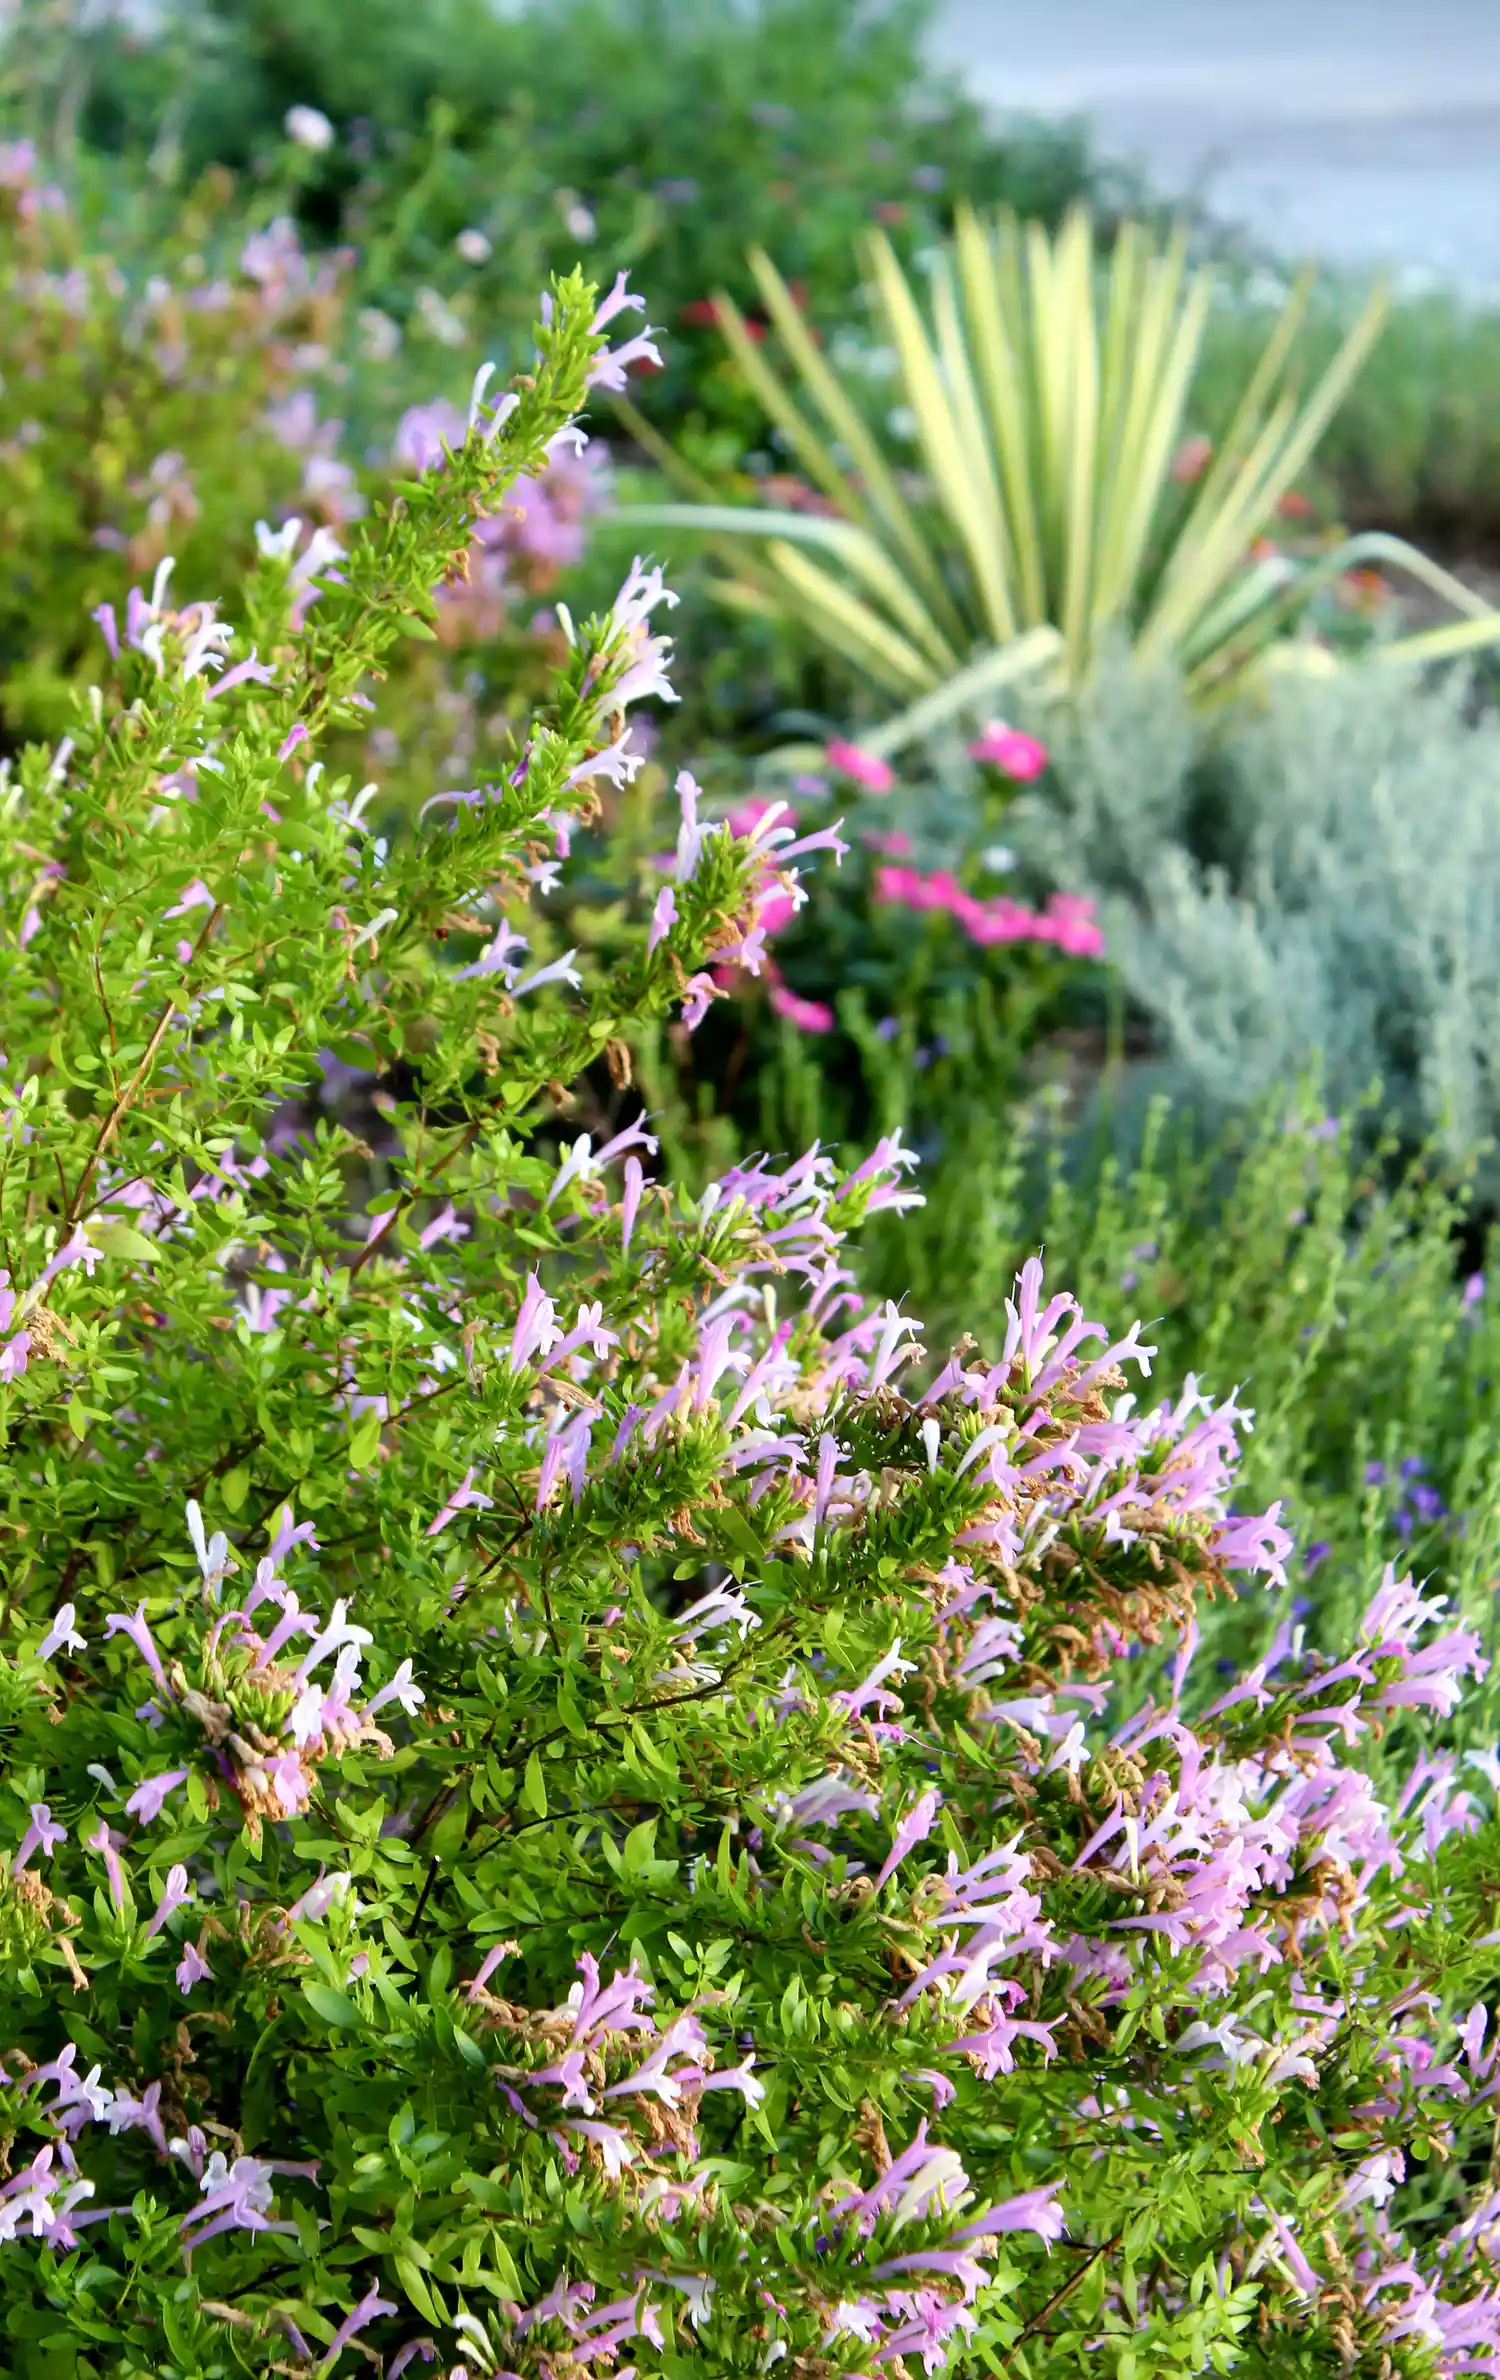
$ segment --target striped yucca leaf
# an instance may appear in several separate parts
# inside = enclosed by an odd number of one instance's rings
[[[1210,465],[1191,489],[1173,479],[1213,286],[1211,269],[1190,265],[1185,238],[1126,222],[1101,261],[1088,215],[1075,210],[1057,232],[964,210],[919,291],[883,235],[870,240],[868,266],[877,328],[894,355],[900,398],[914,427],[918,485],[893,460],[850,386],[823,352],[770,258],[750,257],[761,302],[790,371],[778,370],[728,297],[716,301],[729,352],[792,456],[836,514],[829,519],[720,503],[634,506],[626,518],[706,533],[730,571],[722,590],[732,602],[791,613],[899,702],[919,703],[978,662],[1045,627],[1064,683],[1083,681],[1106,643],[1124,637],[1146,666],[1175,662],[1198,693],[1223,695],[1292,625],[1309,594],[1366,550],[1354,540],[1305,569],[1256,551],[1378,336],[1386,299],[1376,290],[1311,391],[1298,387],[1299,342],[1313,275],[1298,276]],[[1385,648],[1394,657],[1433,658],[1500,639],[1500,615],[1444,584],[1463,620]],[[1391,550],[1430,585],[1434,567]],[[662,453],[680,487],[686,473]]]

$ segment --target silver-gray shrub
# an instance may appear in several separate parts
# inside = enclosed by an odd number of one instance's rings
[[[1081,712],[1047,724],[1056,764],[1047,790],[1017,805],[1011,837],[1027,858],[1101,903],[1111,954],[1132,1000],[1147,1014],[1183,1092],[1210,1108],[1242,1105],[1319,1060],[1334,1104],[1361,1098],[1378,1078],[1385,1102],[1414,1132],[1439,1131],[1455,1148],[1473,1148],[1500,1120],[1500,719],[1476,712],[1462,679],[1427,685],[1376,660],[1328,677],[1278,676],[1258,704],[1204,723],[1193,718],[1172,679],[1143,679],[1117,664],[1102,673]]]

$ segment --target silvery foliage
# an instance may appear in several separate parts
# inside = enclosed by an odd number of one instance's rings
[[[1008,829],[1021,854],[1101,904],[1112,961],[1156,1032],[1178,1089],[1210,1110],[1247,1104],[1317,1060],[1335,1106],[1360,1099],[1378,1083],[1384,1104],[1413,1132],[1437,1131],[1454,1150],[1474,1148],[1500,1121],[1500,719],[1477,713],[1462,678],[1427,684],[1375,660],[1328,675],[1277,674],[1256,705],[1200,721],[1170,678],[1141,679],[1119,663],[1103,671],[1079,713],[1047,722],[1056,765],[1047,791],[1018,803]]]

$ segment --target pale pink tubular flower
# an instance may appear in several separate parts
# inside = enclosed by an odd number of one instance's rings
[[[1029,2230],[1049,2245],[1063,2236],[1066,2223],[1058,2199],[1058,2185],[1044,2185],[999,2203],[982,2216],[962,2227],[956,2236],[960,2241],[969,2242],[981,2238]]]
[[[138,1819],[144,1824],[152,1823],[158,1818],[170,1793],[186,1781],[190,1772],[184,1767],[142,1781],[135,1787],[125,1804],[126,1814]]]
[[[616,2126],[585,2118],[569,2118],[560,2128],[561,2133],[578,2135],[599,2149],[606,2177],[614,2178],[636,2158],[636,2147],[630,2135]]]
[[[321,1875],[287,1911],[288,1922],[304,1921],[320,1922],[334,1902],[349,1894],[352,1898],[353,1878],[348,1872],[336,1872],[329,1875]]]
[[[472,2004],[483,1989],[497,1966],[508,1956],[517,1954],[518,1945],[513,1941],[506,1940],[495,1945],[486,1953],[474,1978],[466,1988],[465,1997]]]
[[[122,1867],[107,1824],[102,1818],[94,1835],[86,1839],[86,1849],[98,1851],[104,1860],[109,1880],[111,1896],[117,1911],[123,1913],[126,1900],[126,1891]]]
[[[407,1716],[412,1716],[425,1700],[425,1692],[414,1681],[414,1663],[408,1656],[401,1662],[393,1676],[363,1707],[360,1717],[367,1720],[392,1702],[396,1702]]]
[[[424,2338],[412,2342],[398,2351],[388,2367],[388,2380],[400,2380],[400,2376],[419,2354],[426,2365],[437,2360],[437,2348],[431,2339]]]
[[[163,921],[168,921],[185,915],[195,909],[215,907],[215,896],[209,887],[200,879],[194,878],[184,889],[177,902],[162,912]]]
[[[754,2055],[745,2057],[737,2066],[718,2069],[706,2075],[701,2086],[705,2094],[718,2090],[734,2090],[739,2092],[749,2108],[759,2107],[766,2095],[766,2090],[753,2071]]]
[[[679,770],[675,783],[679,805],[680,819],[675,858],[675,877],[680,884],[690,881],[695,874],[701,854],[704,830],[699,820],[698,805],[701,798],[701,789],[689,770]]]
[[[709,974],[700,972],[692,977],[684,988],[684,997],[681,1012],[681,1020],[690,1033],[697,1029],[720,988]]]
[[[1247,2268],[1247,2277],[1254,2274],[1269,2256],[1279,2254],[1296,2289],[1306,2296],[1317,2296],[1323,2287],[1322,2278],[1310,2264],[1300,2246],[1288,2221],[1274,2210],[1264,2209],[1272,2226],[1253,2256]]]
[[[212,1979],[212,1970],[200,1947],[188,1942],[184,1948],[183,1955],[175,1971],[175,1979],[182,1994],[187,1997],[198,1982]]]
[[[628,365],[646,361],[659,370],[662,366],[662,359],[648,328],[615,349],[604,348],[593,360],[589,368],[586,385],[615,393],[624,392]],[[628,289],[626,272],[617,275],[613,288],[600,304],[590,328],[598,335],[624,309],[644,310],[645,300]]]
[[[50,1660],[61,1650],[82,1652],[86,1647],[86,1639],[75,1628],[76,1608],[70,1601],[60,1608],[38,1649],[37,1658],[43,1661]]]
[[[875,1880],[874,1889],[879,1891],[912,1849],[929,1835],[935,1823],[941,1797],[935,1789],[928,1789],[899,1823],[889,1854]]]
[[[661,888],[656,898],[647,943],[647,956],[653,953],[677,921],[678,915],[675,893],[671,884]]]
[[[227,670],[207,690],[206,699],[211,700],[223,692],[241,683],[269,684],[274,682],[275,668],[261,664],[253,648],[250,655]]]
[[[424,1252],[443,1241],[460,1241],[469,1236],[470,1226],[459,1217],[450,1199],[432,1220],[418,1234],[418,1244]]]
[[[611,608],[599,660],[611,662],[623,656],[628,666],[610,688],[606,704],[611,713],[620,713],[632,702],[653,695],[669,702],[679,699],[665,674],[672,648],[670,638],[649,633],[649,617],[658,604],[676,605],[678,597],[666,587],[661,568],[645,568],[637,556]]]
[[[915,1341],[922,1324],[902,1314],[893,1302],[888,1301],[880,1316],[881,1336],[870,1368],[867,1386],[870,1393],[882,1386],[906,1360],[916,1353]],[[907,1338],[913,1343],[903,1349],[900,1342]]]
[[[529,1277],[513,1333],[508,1358],[512,1371],[518,1371],[538,1355],[548,1353],[561,1336],[556,1320],[556,1309],[553,1301],[543,1289],[538,1275],[534,1271]]]
[[[621,1213],[622,1247],[628,1252],[644,1186],[644,1174],[640,1161],[632,1154],[625,1159]]]
[[[439,1533],[463,1510],[471,1508],[483,1510],[492,1508],[493,1500],[473,1487],[474,1472],[471,1466],[460,1485],[441,1508],[426,1530],[429,1537]]]
[[[253,2233],[275,2231],[296,2235],[295,2223],[270,2221],[269,2210],[273,2202],[271,2177],[280,2172],[314,2179],[318,2163],[292,2164],[241,2155],[231,2165],[221,2151],[215,2151],[208,2161],[200,2181],[201,2203],[184,2218],[180,2229],[184,2247],[193,2248],[225,2230],[243,2229]]]
[[[579,1412],[560,1430],[547,1438],[539,1479],[536,1508],[539,1512],[543,1509],[560,1474],[568,1477],[573,1505],[579,1504],[585,1484],[592,1429],[599,1412],[595,1408]]]
[[[143,1601],[132,1616],[115,1613],[106,1615],[105,1634],[107,1640],[119,1632],[128,1635],[148,1667],[159,1690],[170,1695],[167,1678],[145,1617],[145,1606]]]
[[[42,1801],[30,1804],[30,1822],[10,1863],[10,1872],[13,1877],[24,1871],[33,1853],[40,1849],[45,1857],[50,1857],[59,1844],[67,1839],[67,1829],[52,1820],[49,1806]]]
[[[146,1940],[153,1939],[176,1911],[196,1896],[189,1882],[186,1866],[178,1862],[170,1869],[165,1888],[146,1929]]]
[[[325,2372],[332,2367],[345,2345],[372,2322],[383,2315],[396,2313],[399,2309],[394,2301],[383,2301],[373,2287],[358,2303],[337,2330],[321,2360],[321,2367]]]
[[[273,1564],[279,1564],[298,1544],[306,1544],[314,1551],[320,1550],[313,1523],[295,1524],[293,1508],[289,1503],[281,1508],[268,1557]]]
[[[102,1251],[94,1246],[80,1225],[49,1260],[41,1276],[42,1286],[47,1285],[63,1271],[75,1264],[82,1263],[90,1279],[102,1259]]]
[[[596,1956],[584,1951],[577,1962],[582,1981],[572,1986],[566,2003],[574,2017],[572,2041],[579,2045],[601,2030],[653,2033],[656,2027],[647,2011],[655,1997],[655,1986],[637,1972],[634,1959],[626,1969],[616,1971],[607,1982],[602,1980]]]

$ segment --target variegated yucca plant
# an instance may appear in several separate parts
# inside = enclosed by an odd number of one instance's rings
[[[1055,665],[1068,685],[1083,683],[1104,646],[1125,640],[1143,666],[1177,665],[1204,696],[1230,687],[1298,622],[1315,590],[1360,560],[1394,562],[1470,616],[1387,648],[1407,658],[1437,657],[1494,640],[1500,616],[1416,550],[1391,537],[1355,537],[1302,564],[1262,543],[1379,334],[1386,298],[1375,291],[1314,387],[1299,388],[1299,337],[1314,276],[1298,277],[1232,419],[1196,484],[1184,485],[1176,466],[1216,275],[1191,263],[1181,229],[1165,238],[1127,221],[1102,259],[1088,215],[1075,211],[1058,232],[962,210],[953,240],[933,258],[925,303],[883,236],[869,243],[871,297],[916,448],[918,487],[896,462],[766,254],[750,258],[765,308],[792,374],[777,371],[732,299],[718,298],[718,317],[734,361],[828,512],[725,505],[704,482],[691,485],[698,502],[638,509],[635,518],[710,533],[731,569],[720,590],[735,605],[789,612],[890,696],[951,715],[1039,662]],[[658,441],[655,450],[681,488],[693,477]],[[911,740],[909,718],[885,732],[885,745]]]

